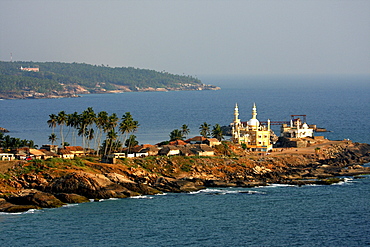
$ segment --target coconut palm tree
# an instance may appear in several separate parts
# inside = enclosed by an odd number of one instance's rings
[[[98,132],[96,140],[96,144],[97,154],[99,155],[100,146],[101,142],[101,138],[103,133],[104,127],[107,125],[108,121],[108,113],[104,111],[102,111],[98,113],[96,119],[95,118],[95,123],[98,129]]]
[[[183,137],[187,136],[190,132],[190,130],[186,124],[183,124],[181,128],[182,135]]]
[[[125,139],[122,143],[126,143],[127,137],[129,133],[131,133],[135,132],[138,128],[139,126],[138,121],[133,120],[132,116],[130,112],[126,112],[122,117],[122,120],[119,126],[119,130],[122,135],[125,135]],[[129,153],[130,146],[129,144],[128,147],[128,151]]]
[[[91,125],[95,122],[96,116],[96,115],[94,112],[92,107],[88,107],[87,109],[83,111],[80,117],[79,124],[79,135],[82,136],[83,146],[85,149],[86,139],[86,132]]]
[[[212,126],[207,123],[205,121],[204,123],[200,125],[199,129],[200,131],[200,135],[206,138],[208,138],[210,134],[210,127]]]
[[[58,138],[57,137],[55,133],[52,133],[48,138],[49,142],[50,140],[53,146],[54,144]]]
[[[62,147],[64,148],[64,139],[63,130],[63,126],[66,122],[67,120],[67,116],[65,112],[66,111],[60,111],[57,116],[57,123],[60,127],[60,134]]]
[[[89,128],[86,132],[86,138],[88,143],[87,144],[88,149],[90,149],[90,143],[93,138],[94,140],[94,130],[93,128]]]
[[[76,112],[72,113],[74,114],[68,114],[67,127],[68,125],[71,129],[72,127],[72,135],[71,139],[72,141],[72,145],[76,145],[76,131],[79,127],[79,125],[80,115]]]
[[[213,137],[219,140],[219,141],[223,140],[223,133],[220,125],[218,124],[217,124],[213,127],[212,132],[212,137]]]
[[[182,139],[184,138],[182,130],[176,129],[171,132],[170,133],[170,141],[180,140],[184,140]]]
[[[136,140],[136,136],[134,135],[130,135],[127,140],[126,139],[125,146],[129,149],[133,147],[134,147],[140,143]]]
[[[49,120],[47,120],[47,123],[50,128],[52,128],[52,133],[54,133],[56,125],[57,125],[57,115],[53,114],[50,114],[49,116]]]
[[[117,138],[117,133],[115,130],[116,126],[117,127],[119,119],[118,118],[115,112],[113,114],[109,116],[105,126],[104,127],[104,132],[108,133],[107,134],[106,142],[105,148],[104,155],[109,154],[110,150],[112,149],[113,143]]]

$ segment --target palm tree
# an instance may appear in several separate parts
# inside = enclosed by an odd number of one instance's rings
[[[210,134],[210,127],[212,126],[205,122],[199,127],[200,133],[200,135],[206,138],[208,138]]]
[[[51,140],[52,145],[54,145],[54,144],[58,138],[57,137],[55,133],[52,133],[48,138],[50,142]]]
[[[47,123],[50,128],[52,128],[52,133],[54,133],[55,128],[57,124],[57,115],[53,114],[50,114],[49,116],[49,120],[47,120]]]
[[[70,126],[68,127],[73,128],[72,131],[72,138],[71,136],[72,143],[71,141],[72,145],[76,145],[76,130],[78,129],[79,125],[80,115],[76,112],[72,113],[74,114],[68,114],[67,126]]]
[[[88,142],[87,145],[88,149],[90,149],[90,142],[93,138],[94,140],[94,130],[93,128],[89,128],[86,132],[86,137]]]
[[[66,122],[67,120],[67,116],[65,112],[66,111],[62,111],[58,113],[57,118],[57,123],[60,127],[60,135],[62,143],[61,143],[63,148],[64,146],[64,139],[63,130],[63,126]]]
[[[136,140],[136,136],[134,135],[130,135],[126,141],[125,143],[126,147],[128,147],[129,150],[131,146],[131,148],[134,147],[140,143]]]
[[[83,136],[82,137],[83,142],[83,146],[85,149],[86,139],[86,134],[87,128],[95,122],[96,116],[94,112],[92,107],[88,107],[85,111],[83,111],[80,117],[79,124],[79,135]]]
[[[190,130],[186,124],[183,124],[181,128],[182,135],[183,137],[187,136],[190,132]]]
[[[131,133],[135,132],[138,128],[139,126],[138,121],[133,120],[132,116],[130,112],[126,112],[122,117],[122,121],[119,126],[119,130],[122,135],[125,135],[125,141],[122,143],[125,143],[127,139],[128,134]],[[130,146],[129,144],[128,147],[128,151],[129,153]]]
[[[223,138],[223,133],[220,125],[218,124],[216,124],[213,128],[212,133],[212,137],[217,138],[220,142]]]
[[[110,154],[111,150],[112,150],[113,144],[117,139],[118,136],[117,133],[113,127],[112,129],[110,129],[107,135],[106,144],[106,151],[105,155]]]
[[[108,122],[108,113],[104,111],[100,111],[102,112],[99,112],[95,120],[95,123],[98,129],[97,139],[96,140],[97,153],[99,156],[99,154],[101,139],[105,125],[106,126]]]
[[[184,136],[183,137],[183,132],[181,130],[177,129],[173,130],[170,134],[170,141],[181,140],[183,140]]]
[[[104,127],[104,132],[108,133],[107,134],[105,149],[104,154],[105,155],[110,152],[111,149],[113,145],[113,140],[115,141],[117,138],[117,133],[115,130],[116,126],[117,127],[119,119],[115,113],[114,113],[110,116],[109,116],[105,126]]]

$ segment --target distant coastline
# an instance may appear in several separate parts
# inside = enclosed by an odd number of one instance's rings
[[[159,72],[152,70],[127,67],[114,68],[102,65],[103,66],[75,63],[47,62],[4,62],[0,61],[0,99],[30,99],[53,98],[63,98],[78,97],[83,94],[98,93],[96,94],[109,93],[138,92],[176,91],[219,90],[220,87],[204,84],[197,78],[190,76],[171,74],[165,71]]]
[[[127,89],[123,88],[124,89],[106,90],[100,90],[92,91],[82,90],[76,93],[76,90],[72,90],[65,92],[38,93],[33,91],[29,92],[25,91],[19,92],[0,93],[0,100],[19,99],[46,99],[69,98],[74,98],[81,97],[85,94],[102,94],[136,92],[156,92],[179,91],[191,91],[214,90],[221,90],[221,88],[217,86],[211,85],[201,84],[203,85],[192,86],[177,88],[168,87],[166,88],[155,88],[151,87],[143,88],[138,88],[134,90]]]

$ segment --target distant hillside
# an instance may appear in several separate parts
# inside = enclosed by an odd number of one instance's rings
[[[120,67],[113,68],[102,65],[100,66],[81,63],[41,62],[4,62],[0,61],[0,98],[32,98],[73,97],[77,94],[90,93],[123,92],[132,91],[155,91],[178,90],[214,90],[219,88],[209,85],[204,85],[199,79],[189,76],[184,76],[176,75],[165,72],[159,72],[152,70],[132,68],[133,67]],[[34,68],[34,71],[28,71],[30,68]]]

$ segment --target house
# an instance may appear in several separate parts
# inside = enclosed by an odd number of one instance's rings
[[[220,142],[217,138],[209,138],[204,142],[211,147],[213,147],[221,144],[221,140]]]
[[[30,148],[29,151],[29,156],[33,157],[33,159],[41,159],[46,155],[40,150]]]
[[[61,157],[61,158],[66,159],[74,159],[75,155],[73,154],[68,150],[64,149],[60,149],[58,152],[59,155],[60,153]]]
[[[169,142],[169,145],[176,145],[174,146],[183,145],[187,145],[188,143],[182,140],[177,140]]]
[[[52,152],[57,153],[58,151],[58,145],[55,145],[45,144],[43,145],[42,145],[40,149],[46,150]]]
[[[15,158],[14,154],[10,153],[0,153],[0,160],[3,161],[10,161],[15,159]]]
[[[53,152],[47,151],[49,150],[41,149],[40,150],[43,154],[44,152],[44,156],[42,156],[42,159],[46,159],[44,160],[51,158],[56,158],[60,157],[60,156]]]
[[[214,156],[214,150],[212,148],[205,144],[196,144],[191,146],[190,149],[195,155],[202,156]]]
[[[196,136],[192,138],[186,140],[185,142],[192,144],[201,144],[206,143],[204,142],[208,139],[202,136]]]
[[[70,153],[76,155],[74,156],[79,156],[84,155],[84,149],[80,146],[66,146],[64,149],[70,152]]]
[[[183,156],[194,156],[195,154],[196,153],[192,152],[191,147],[190,149],[191,145],[186,145],[188,146],[178,146],[179,150],[180,150],[180,154]]]
[[[159,149],[158,155],[164,155],[168,156],[175,155],[179,155],[180,153],[180,148],[176,146],[172,145],[165,145],[165,147],[164,145],[160,151]]]
[[[154,156],[159,154],[158,153],[160,149],[158,147],[151,145],[148,146],[142,150],[140,151],[147,153],[149,157],[150,156]]]

